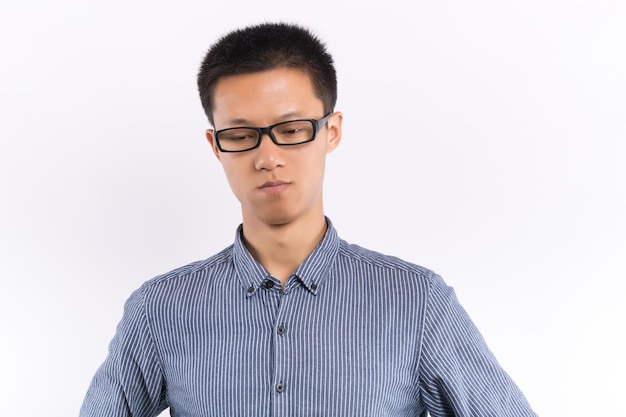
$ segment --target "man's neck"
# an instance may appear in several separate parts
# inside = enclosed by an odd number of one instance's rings
[[[282,225],[269,225],[256,221],[247,221],[244,217],[243,235],[246,246],[254,258],[273,276],[279,279],[284,287],[287,280],[300,265],[311,253],[326,233],[327,226],[325,217],[321,215],[316,218],[310,219],[301,219],[295,222]]]

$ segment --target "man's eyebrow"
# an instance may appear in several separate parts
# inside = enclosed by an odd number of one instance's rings
[[[282,121],[295,119],[302,118],[306,117],[304,112],[303,112],[299,110],[295,110],[283,114],[277,118],[277,123]]]
[[[226,121],[227,125],[234,126],[238,126],[236,125],[243,126],[248,126],[252,124],[246,119],[242,118],[235,118],[237,119],[233,119]]]
[[[297,110],[291,111],[283,114],[276,118],[272,124],[279,123],[285,121],[307,117],[304,112]],[[227,121],[227,125],[235,127],[240,126],[258,127],[248,119],[244,118],[235,118]]]

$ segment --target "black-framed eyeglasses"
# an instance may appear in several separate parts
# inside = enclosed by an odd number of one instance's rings
[[[283,146],[293,146],[313,141],[324,124],[325,124],[332,113],[329,113],[320,119],[301,119],[286,121],[262,128],[252,127],[236,127],[219,130],[215,132],[215,139],[218,149],[222,152],[242,152],[254,149],[260,145],[263,134],[267,134],[276,145]]]

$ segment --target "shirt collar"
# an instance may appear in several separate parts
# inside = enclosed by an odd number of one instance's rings
[[[340,244],[340,239],[330,219],[326,218],[327,230],[324,236],[313,251],[296,270],[293,275],[313,294],[317,293],[326,279],[328,270],[335,260]],[[252,296],[268,280],[271,275],[265,268],[254,259],[244,244],[242,235],[243,225],[239,225],[237,229],[233,249],[233,257],[234,267],[241,283],[247,292],[247,296]]]

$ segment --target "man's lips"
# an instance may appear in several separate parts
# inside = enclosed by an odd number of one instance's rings
[[[285,190],[290,184],[290,183],[283,181],[278,180],[280,181],[269,181],[262,184],[259,188],[261,191],[269,193],[279,193]]]

